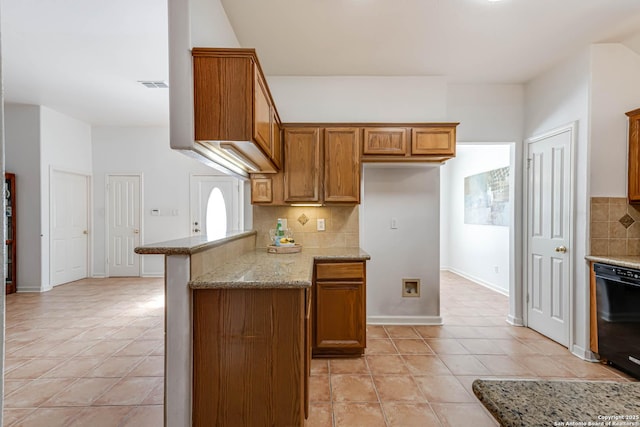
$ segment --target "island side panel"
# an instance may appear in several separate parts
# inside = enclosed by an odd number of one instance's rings
[[[190,255],[166,255],[165,260],[165,390],[164,406],[166,427],[182,427],[191,425],[192,355],[192,332],[191,325],[192,319],[191,290],[188,285],[190,274]]]
[[[300,426],[304,425],[304,339],[305,331],[304,322],[306,298],[304,289],[199,289],[193,291],[194,316],[193,323],[194,338],[193,343],[193,426],[255,426],[259,425]]]

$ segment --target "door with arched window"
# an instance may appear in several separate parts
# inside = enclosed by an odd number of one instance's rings
[[[224,236],[227,231],[242,229],[241,225],[243,221],[241,203],[240,205],[242,187],[240,180],[226,176],[204,175],[192,175],[190,181],[190,195],[191,203],[190,216],[191,220],[190,229],[193,236],[199,235],[214,239]]]

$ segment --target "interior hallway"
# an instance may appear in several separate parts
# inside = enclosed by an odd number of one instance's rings
[[[497,425],[471,393],[471,383],[476,378],[498,377],[584,379],[627,381],[628,377],[612,368],[579,360],[562,347],[529,329],[508,326],[504,321],[507,311],[507,298],[451,273],[441,273],[441,303],[445,326],[369,326],[366,356],[358,359],[314,359],[312,363],[311,394],[311,414],[306,426],[403,426],[493,426]],[[87,279],[58,287],[45,294],[13,294],[7,296],[4,426],[121,426],[156,427],[162,425],[163,383],[163,279]]]

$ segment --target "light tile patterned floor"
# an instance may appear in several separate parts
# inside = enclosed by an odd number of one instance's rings
[[[164,296],[162,279],[88,279],[60,286],[49,292],[40,294],[13,294],[6,297],[6,341],[4,419],[4,426],[80,426],[84,427],[115,426],[157,427],[163,425],[164,332]]]
[[[355,359],[314,359],[312,364],[311,393],[311,414],[306,426],[341,427],[372,426],[493,426],[497,425],[471,393],[471,382],[478,377],[499,377],[626,380],[623,375],[608,367],[581,361],[560,346],[528,329],[506,325],[507,298],[449,273],[443,273],[441,277],[443,326],[369,326],[366,357]],[[163,377],[163,279],[88,279],[61,286],[43,294],[15,294],[7,296],[4,426],[106,426],[162,427]]]

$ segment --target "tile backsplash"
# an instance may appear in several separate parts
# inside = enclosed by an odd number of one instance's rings
[[[287,218],[288,228],[292,230],[295,241],[305,247],[311,248],[334,247],[359,247],[359,215],[357,206],[290,207],[253,206],[253,227],[258,233],[256,247],[265,247],[270,244],[269,230],[276,228],[277,218]],[[325,219],[325,231],[317,231],[317,219]]]
[[[590,254],[596,256],[640,256],[640,210],[635,206],[629,205],[626,198],[591,197]]]

